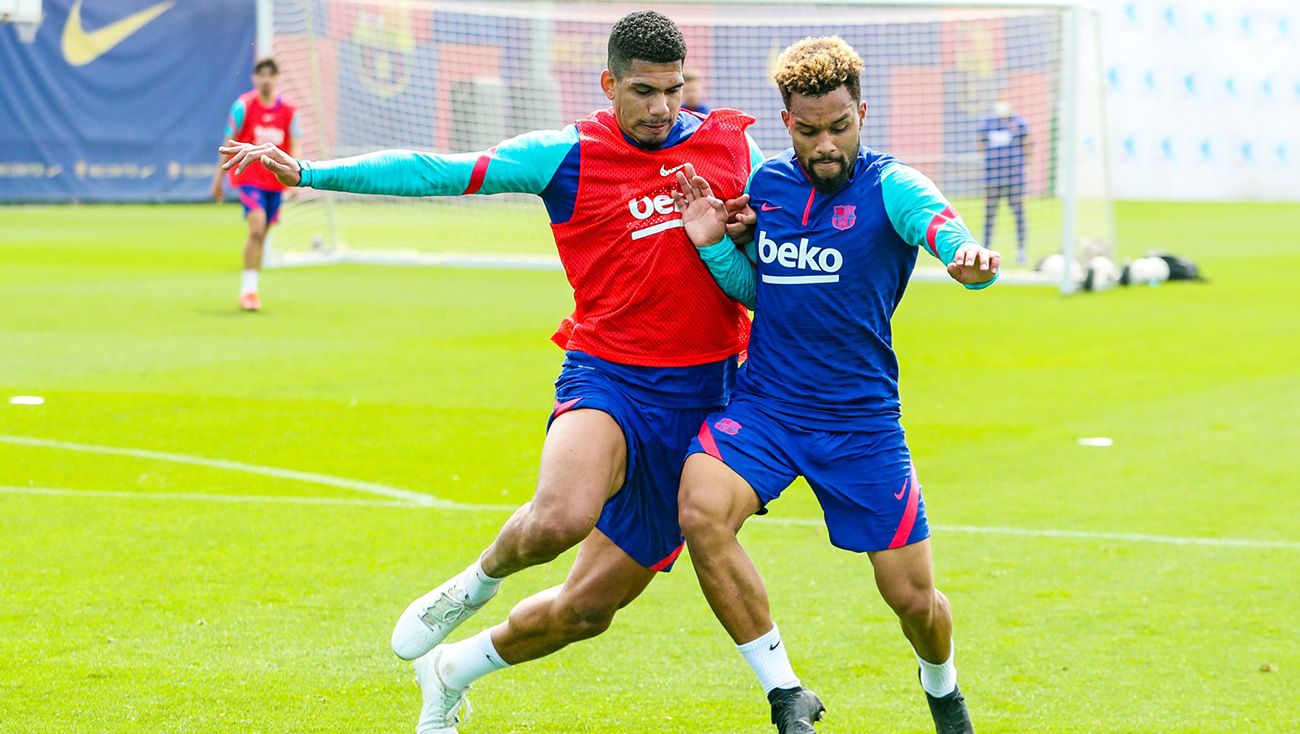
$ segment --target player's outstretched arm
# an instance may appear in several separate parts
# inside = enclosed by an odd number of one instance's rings
[[[914,169],[900,163],[891,163],[883,171],[881,181],[886,211],[896,231],[903,240],[928,252],[944,263],[951,277],[969,289],[976,290],[989,287],[997,278],[1001,262],[1000,254],[979,245],[955,210],[930,179]]]
[[[272,162],[268,167],[282,181],[291,180],[293,186],[354,193],[402,196],[456,196],[472,194],[523,193],[542,194],[578,141],[576,126],[570,125],[563,129],[531,132],[510,139],[489,150],[471,153],[437,154],[408,150],[386,150],[358,156],[324,161],[294,160],[272,146],[241,148],[228,146],[244,156],[237,165],[246,165],[268,154]]]
[[[238,175],[254,162],[261,162],[284,186],[297,186],[301,180],[301,168],[299,162],[272,143],[254,144],[230,140],[218,150],[229,158],[222,166],[223,170],[234,170]]]

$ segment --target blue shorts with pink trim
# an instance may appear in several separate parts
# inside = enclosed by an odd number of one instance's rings
[[[674,408],[661,406],[662,401],[620,377],[618,366],[581,353],[570,352],[556,384],[555,405],[547,426],[570,410],[595,409],[610,415],[621,428],[627,445],[627,470],[623,486],[607,501],[595,526],[637,563],[653,571],[669,571],[684,546],[678,518],[678,494],[681,472],[687,449],[705,417],[720,408],[721,398],[709,407]],[[648,372],[654,368],[621,368]]]
[[[239,186],[240,200],[244,210],[245,218],[251,210],[260,209],[265,211],[267,224],[275,224],[278,220],[278,216],[284,192],[273,192],[251,186]]]
[[[764,511],[799,476],[805,477],[820,502],[832,544],[852,552],[871,552],[907,546],[930,537],[921,491],[901,426],[867,431],[822,431],[794,426],[763,410],[758,399],[740,393],[724,411],[709,415],[692,442],[690,453],[708,453],[721,461],[747,481],[759,497]]]

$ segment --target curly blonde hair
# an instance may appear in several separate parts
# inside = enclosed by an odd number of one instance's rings
[[[846,86],[855,102],[861,101],[860,79],[864,66],[862,59],[850,45],[838,36],[808,37],[786,48],[779,56],[773,77],[788,109],[792,93],[815,98],[824,95],[842,86]]]

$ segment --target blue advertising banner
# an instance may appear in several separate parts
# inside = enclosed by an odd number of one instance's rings
[[[222,132],[233,100],[251,87],[255,17],[255,0],[230,0],[193,2],[146,0],[43,0],[44,20],[30,42],[24,42],[13,25],[0,25],[0,201],[20,202],[95,201],[197,201],[209,196]]]

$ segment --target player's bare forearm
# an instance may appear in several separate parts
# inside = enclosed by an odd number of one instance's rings
[[[220,204],[224,202],[224,191],[223,178],[225,174],[223,166],[228,156],[219,153],[218,162],[216,168],[216,172],[212,184],[212,197],[213,201]]]

